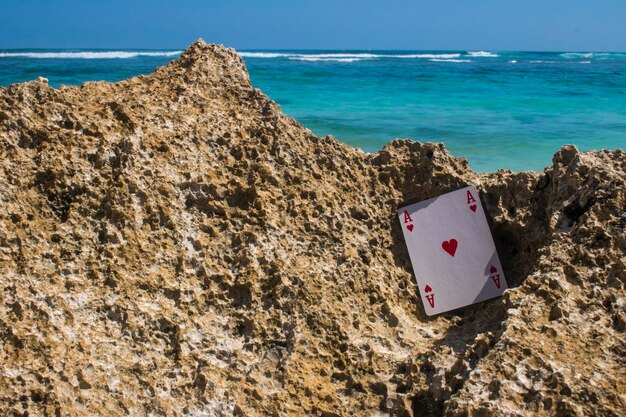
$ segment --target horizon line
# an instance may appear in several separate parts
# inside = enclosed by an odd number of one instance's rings
[[[232,46],[227,46],[221,43],[213,43],[207,42],[207,44],[212,44],[219,45],[239,51],[244,52],[279,52],[283,51],[287,52],[292,51],[337,51],[354,52],[365,51],[369,52],[376,51],[423,52],[476,52],[499,52],[503,53],[512,52],[539,53],[626,53],[626,50],[622,51],[612,50],[587,50],[583,49],[577,50],[538,50],[479,48],[462,48],[440,49],[411,49],[401,48],[397,49],[387,48],[380,49],[376,48],[239,48]],[[192,43],[183,48],[161,48],[127,47],[122,48],[114,47],[34,47],[6,48],[0,47],[0,51],[40,50],[65,50],[88,51],[135,51],[139,50],[144,51],[165,51],[169,52],[178,51],[185,51]]]

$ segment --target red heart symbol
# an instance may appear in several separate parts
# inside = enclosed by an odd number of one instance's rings
[[[497,272],[497,268],[496,267],[492,265],[490,269],[490,273],[494,273]]]
[[[407,229],[412,232],[412,231],[414,227],[414,226],[413,224],[409,224],[408,226],[407,224]]]
[[[448,241],[444,241],[442,244],[442,248],[448,253],[452,256],[454,257],[458,244],[457,240],[455,239],[451,239]]]
[[[473,212],[475,212],[477,207],[476,205],[471,205],[470,208]]]
[[[424,290],[425,290],[426,293],[430,293],[432,290],[430,286],[428,285],[426,285]]]

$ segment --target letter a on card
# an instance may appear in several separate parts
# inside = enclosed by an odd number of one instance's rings
[[[470,204],[476,202],[476,201],[471,191],[472,190],[467,190],[467,204]]]
[[[490,299],[502,295],[507,285],[485,214],[478,200],[479,193],[475,187],[470,186],[424,201],[400,208],[398,214],[413,269],[418,283],[425,311],[430,316]]]
[[[404,222],[408,231],[411,232],[413,231],[414,225],[412,224],[413,220],[407,211],[405,209],[404,214]]]

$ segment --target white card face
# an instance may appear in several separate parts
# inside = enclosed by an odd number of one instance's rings
[[[433,315],[487,300],[502,295],[507,285],[486,218],[476,188],[471,186],[398,209],[398,215],[426,314]]]

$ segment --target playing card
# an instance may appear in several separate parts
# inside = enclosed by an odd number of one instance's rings
[[[413,269],[416,277],[426,314],[433,315],[479,302],[502,295],[507,285],[486,218],[475,187],[470,186],[437,197],[410,205],[399,209],[398,213]]]

